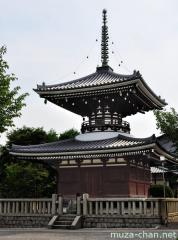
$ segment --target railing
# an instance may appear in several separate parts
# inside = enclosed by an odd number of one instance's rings
[[[136,215],[145,216],[159,216],[160,212],[159,204],[159,200],[157,199],[147,199],[137,198],[139,199],[133,198],[88,198],[84,197],[83,202],[83,214],[86,215],[116,215],[125,216],[123,215],[132,216]]]
[[[155,198],[90,198],[87,193],[82,196],[77,196],[74,202],[74,207],[76,211],[76,215],[91,216],[123,216],[132,217],[137,216],[146,217],[161,218],[165,222],[178,222],[178,199],[176,198],[161,199]],[[53,194],[52,198],[40,199],[0,199],[0,216],[26,216],[30,215],[37,216],[48,216],[61,215],[65,213],[67,208],[64,197]]]
[[[125,132],[130,133],[130,126],[128,122],[124,121],[118,122],[116,123],[109,118],[107,120],[107,118],[105,119],[101,119],[99,122],[99,119],[97,119],[93,121],[84,121],[82,124],[81,131],[82,133],[96,131],[96,130],[100,131],[104,131],[109,129],[115,131],[121,131]]]
[[[88,216],[105,216],[109,215],[134,217],[134,216],[149,217],[157,218],[158,217],[164,221],[162,222],[178,222],[178,198],[165,199],[161,198],[160,199],[156,198],[89,198],[88,194],[84,194],[83,199],[77,200],[77,211],[78,215],[83,214],[81,215]]]
[[[162,207],[163,205],[164,212],[163,210],[164,215],[168,216],[167,217],[168,222],[178,222],[178,199],[166,198],[168,199],[163,200]]]
[[[19,216],[25,215],[23,216],[30,215],[51,215],[52,213],[52,199],[0,199],[0,214],[1,216],[6,215],[21,215]]]

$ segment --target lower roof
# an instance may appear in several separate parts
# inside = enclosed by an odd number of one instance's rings
[[[100,132],[96,133],[87,133],[78,135],[77,137],[55,142],[43,144],[33,145],[22,146],[16,145],[12,145],[11,151],[11,155],[13,153],[27,153],[29,154],[34,153],[38,154],[39,153],[58,153],[67,152],[84,151],[106,149],[116,149],[114,148],[121,149],[130,147],[134,147],[143,146],[154,142],[155,140],[154,136],[152,136],[148,138],[136,138],[132,137],[128,134],[121,133],[107,132]]]
[[[168,159],[175,162],[175,159],[172,155],[159,145],[154,134],[153,136],[146,138],[135,138],[129,134],[112,132],[105,134],[103,132],[97,133],[91,133],[78,135],[77,137],[65,140],[50,143],[34,145],[22,146],[16,145],[12,145],[12,148],[10,150],[10,154],[16,157],[21,159],[26,158],[41,159],[43,158],[54,159],[77,158],[98,157],[126,156],[131,155],[140,155],[151,154],[153,158],[159,160],[159,156],[164,155]]]

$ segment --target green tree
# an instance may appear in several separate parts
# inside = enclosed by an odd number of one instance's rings
[[[52,128],[50,131],[46,132],[42,127],[40,128],[35,128],[23,126],[24,127],[20,128],[10,131],[7,135],[8,140],[7,142],[7,146],[11,148],[12,144],[21,145],[32,145],[45,143],[57,141],[58,139],[58,135]]]
[[[1,197],[48,197],[56,191],[56,171],[51,167],[47,165],[37,162],[24,161],[20,160],[15,160],[9,155],[8,148],[10,148],[12,144],[19,144],[24,145],[39,144],[47,142],[57,141],[58,137],[57,133],[53,130],[46,132],[41,128],[34,128],[24,127],[12,131],[7,135],[8,139],[7,145],[2,149],[1,164],[0,189],[0,193]]]
[[[162,133],[168,136],[175,144],[177,149],[178,149],[178,114],[174,108],[171,108],[170,111],[166,111],[165,109],[161,111],[158,110],[154,111],[154,114],[156,118],[156,124],[158,129],[160,129],[161,133]]]
[[[13,119],[20,116],[22,107],[25,105],[24,100],[27,95],[26,93],[21,95],[19,93],[20,87],[18,86],[11,89],[11,83],[17,79],[14,74],[11,74],[7,73],[7,72],[9,68],[8,64],[3,58],[3,57],[6,52],[6,47],[2,46],[0,49],[0,134],[7,130],[7,128],[13,126]]]
[[[63,132],[59,135],[59,140],[63,140],[71,138],[73,138],[79,134],[78,130],[72,128],[72,129],[67,130]]]
[[[149,190],[149,194],[151,197],[155,197],[159,198],[160,197],[164,197],[164,185],[157,184],[155,185],[151,185]],[[165,196],[169,198],[172,198],[174,196],[173,193],[172,189],[170,187],[166,186],[165,187]]]
[[[74,137],[80,133],[76,129],[71,129],[60,134],[60,137],[53,129],[47,132],[42,128],[32,128],[24,126],[25,127],[20,128],[10,131],[7,135],[8,140],[6,146],[1,149],[2,154],[0,163],[1,167],[0,176],[0,197],[12,197],[16,198],[27,197],[50,197],[52,193],[56,192],[56,171],[51,167],[47,165],[38,162],[34,162],[19,160],[14,160],[9,153],[8,149],[14,144],[21,145],[26,145],[41,144]]]
[[[29,162],[25,161],[20,162],[8,164],[5,164],[5,175],[0,185],[0,193],[1,197],[10,198],[20,198],[35,197],[33,198],[40,197],[51,197],[51,194],[55,192],[56,183],[55,176],[55,172],[50,169],[46,166],[42,164]]]

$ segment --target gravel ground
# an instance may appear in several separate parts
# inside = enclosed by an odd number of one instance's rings
[[[0,229],[0,240],[56,240],[99,240],[122,239],[148,239],[152,240],[159,239],[176,239],[177,236],[178,238],[178,228],[177,230],[171,229],[92,229],[70,230],[59,230],[37,229]],[[150,234],[155,234],[155,236],[154,236]]]

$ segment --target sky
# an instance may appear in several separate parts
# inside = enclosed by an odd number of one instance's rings
[[[44,100],[39,97],[33,90],[37,84],[44,82],[47,84],[55,84],[76,79],[91,73],[95,72],[97,65],[101,66],[100,53],[100,48],[102,17],[102,11],[105,7],[108,12],[108,17],[109,39],[110,45],[109,49],[110,53],[109,65],[113,68],[116,73],[127,74],[132,74],[133,70],[139,70],[145,80],[155,93],[165,99],[168,104],[168,108],[173,106],[178,112],[178,16],[177,12],[178,8],[178,0],[172,0],[84,0],[0,0],[0,46],[6,45],[8,51],[5,57],[10,67],[10,72],[15,73],[19,80],[14,83],[21,87],[21,93],[28,92],[29,96],[26,99],[26,106],[22,111],[22,116],[14,121],[16,127],[21,127],[25,125],[29,127],[42,127],[46,130],[54,129],[59,133],[64,131],[73,127],[79,130],[82,122],[82,117],[61,108],[51,103],[44,104]],[[137,114],[125,119],[131,123],[131,133],[136,137],[147,137],[153,134],[159,135],[161,133],[156,128],[155,119],[152,112],[144,114]],[[4,144],[6,140],[5,133],[0,138],[0,144]],[[119,67],[121,60],[124,63]]]

